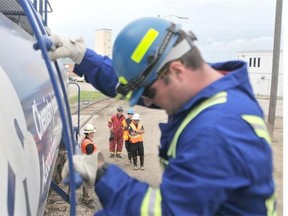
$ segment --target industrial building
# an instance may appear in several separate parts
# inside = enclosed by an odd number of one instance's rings
[[[238,52],[237,56],[239,61],[240,60],[247,62],[248,70],[250,79],[254,93],[258,97],[270,97],[271,86],[272,68],[273,56],[273,52],[270,50],[259,50],[257,51],[248,51]],[[283,51],[280,52],[279,65],[278,85],[277,96],[279,98],[283,98],[283,65],[282,61],[283,57]]]
[[[95,36],[95,51],[99,54],[112,58],[112,30],[110,29],[96,29]]]

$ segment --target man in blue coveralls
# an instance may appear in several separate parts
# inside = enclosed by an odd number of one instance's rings
[[[163,19],[149,17],[135,20],[122,29],[114,42],[112,59],[99,55],[93,51],[84,47],[83,43],[58,36],[51,36],[56,48],[49,54],[52,60],[65,57],[71,58],[76,64],[74,70],[79,76],[85,75],[87,81],[103,93],[113,98],[118,93],[128,97],[131,106],[138,104],[153,108],[165,109],[169,117],[167,123],[159,124],[162,134],[159,155],[164,168],[162,182],[158,188],[154,188],[129,176],[115,165],[106,163],[102,160],[98,160],[98,167],[88,171],[84,169],[86,161],[79,156],[74,156],[74,167],[85,179],[95,185],[95,190],[103,206],[103,210],[97,214],[110,215],[229,215],[276,215],[276,205],[271,146],[271,140],[264,119],[263,113],[254,96],[248,76],[246,63],[239,61],[233,61],[211,64],[206,63],[194,43],[196,39],[194,33],[183,31],[180,26]],[[68,176],[70,170],[63,169],[63,177]],[[99,154],[94,154],[95,160]]]

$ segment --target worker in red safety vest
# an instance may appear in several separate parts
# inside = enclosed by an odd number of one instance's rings
[[[115,150],[116,152],[116,157],[121,158],[122,158],[121,154],[123,146],[123,134],[122,121],[126,119],[124,115],[123,114],[123,109],[122,107],[118,107],[117,110],[117,114],[112,116],[108,121],[108,128],[110,129],[109,146],[110,154],[110,158],[113,158],[115,155]]]
[[[96,129],[93,125],[89,123],[84,127],[84,131],[85,137],[82,139],[81,144],[81,150],[82,154],[85,154],[90,155],[99,151],[99,150],[96,144],[93,140]],[[89,191],[91,187],[84,182],[83,187],[83,195],[82,202],[90,208],[95,208],[96,204],[96,201],[92,198],[89,195]]]
[[[137,157],[139,154],[140,160],[140,169],[143,170],[144,170],[144,151],[143,140],[144,128],[142,124],[140,122],[140,115],[137,113],[135,113],[132,118],[131,120],[132,120],[131,124],[129,126],[129,134],[131,145],[131,153],[133,160],[133,168],[134,170],[138,170],[137,163]]]
[[[133,120],[131,120],[134,114],[134,110],[133,108],[129,108],[127,112],[128,117],[124,120],[122,121],[123,131],[123,138],[125,142],[125,147],[127,151],[128,157],[127,165],[131,164],[131,144],[129,136],[129,126],[132,121]]]

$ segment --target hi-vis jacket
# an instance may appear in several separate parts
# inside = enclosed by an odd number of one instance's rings
[[[87,145],[92,144],[94,148],[93,153],[97,152],[98,149],[95,143],[90,139],[86,137],[82,140],[81,145],[81,147],[82,153],[87,154],[87,153],[86,149]]]
[[[129,140],[129,129],[128,131],[129,126],[132,121],[130,118],[127,118],[122,121],[123,133],[123,139],[125,140]]]
[[[94,188],[103,205],[103,210],[97,214],[110,215],[210,215],[275,215],[275,200],[271,146],[271,141],[263,117],[263,113],[254,96],[249,82],[246,63],[239,61],[232,61],[210,65],[217,70],[228,71],[227,75],[208,86],[184,105],[175,115],[169,117],[168,123],[159,125],[163,136],[161,136],[160,156],[165,168],[159,188],[152,188],[147,184],[130,177],[118,167],[112,164]],[[92,74],[96,77],[97,73],[106,75],[114,71],[108,60],[88,50],[81,64],[76,66],[76,71],[85,71],[85,75],[89,76],[94,87],[105,88],[100,84],[106,79],[104,75],[99,82],[93,81]],[[106,89],[102,90],[113,97],[113,93]],[[105,66],[96,67],[95,60],[99,66],[102,60]]]
[[[132,121],[129,127],[129,132],[130,142],[133,144],[140,142],[143,142],[143,138],[142,134],[138,134],[132,135],[132,133],[130,132],[140,130],[142,129],[143,131],[143,125],[140,123],[138,123],[137,127]]]

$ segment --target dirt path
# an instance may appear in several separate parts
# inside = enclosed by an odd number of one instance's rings
[[[134,171],[131,165],[126,165],[127,157],[126,151],[123,147],[122,159],[115,158],[111,159],[109,158],[109,146],[108,142],[109,132],[107,125],[108,118],[113,114],[115,114],[117,106],[122,106],[125,114],[129,107],[127,103],[123,101],[116,101],[116,100],[110,107],[99,113],[97,117],[93,118],[91,122],[95,125],[97,130],[95,135],[95,140],[108,162],[116,164],[129,174],[142,181],[147,182],[155,186],[161,182],[161,172],[158,157],[158,146],[160,142],[160,131],[158,126],[159,122],[166,122],[167,118],[164,111],[154,110],[138,106],[134,107],[135,111],[139,113],[141,117],[141,121],[145,128],[144,142],[145,154],[145,171],[140,170]],[[283,173],[283,165],[282,161],[283,157],[282,153],[283,145],[283,118],[277,118],[275,124],[275,128],[273,142],[275,174],[275,178],[277,187],[278,205],[278,216],[283,216],[283,179],[282,181]],[[69,205],[62,200],[55,192],[52,192],[48,201],[45,215],[69,215]],[[101,209],[101,205],[98,200],[96,209],[89,209],[80,201],[82,196],[82,190],[77,190],[77,196],[79,201],[77,208],[77,215],[93,215],[97,210]],[[92,188],[89,194],[97,199],[93,190]],[[63,185],[60,186],[65,188]]]
[[[272,145],[274,160],[274,178],[276,186],[276,193],[278,198],[277,202],[278,208],[278,216],[282,216],[283,214],[283,118],[281,117],[277,117],[275,121],[274,134],[272,138]]]

